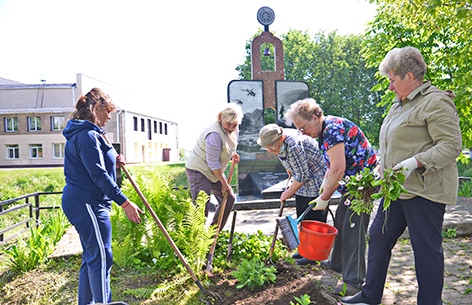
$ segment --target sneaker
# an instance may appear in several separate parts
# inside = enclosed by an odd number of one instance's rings
[[[318,261],[310,260],[305,258],[301,258],[301,259],[297,261],[297,265],[306,265],[311,264],[309,265],[314,265],[318,263]]]
[[[341,285],[335,288],[335,293],[336,295],[345,296],[351,296],[357,294],[362,289],[359,289],[347,283],[343,283],[343,285]]]
[[[356,305],[373,305],[369,303],[368,303],[366,299],[363,297],[362,292],[363,291],[361,291],[356,294],[352,296],[348,296],[344,297],[341,298],[341,304]]]
[[[297,252],[295,252],[292,256],[293,259],[300,259],[303,257],[299,254],[298,250]]]

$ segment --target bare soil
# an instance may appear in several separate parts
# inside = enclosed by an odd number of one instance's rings
[[[308,295],[312,304],[323,305],[338,305],[338,300],[325,291],[321,286],[314,278],[320,271],[319,267],[305,266],[294,266],[288,263],[282,262],[278,262],[276,266],[277,270],[277,278],[275,283],[267,284],[258,288],[252,289],[245,287],[239,289],[235,288],[238,284],[237,279],[233,277],[229,273],[213,275],[209,277],[211,284],[209,290],[221,296],[222,300],[218,301],[214,300],[211,304],[226,305],[232,304],[257,305],[264,304],[279,305],[297,304],[299,304],[294,297],[300,298],[304,295]]]

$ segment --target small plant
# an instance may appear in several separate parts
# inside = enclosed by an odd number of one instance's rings
[[[0,250],[9,256],[7,265],[8,264],[11,269],[20,272],[26,272],[33,269],[47,261],[48,257],[52,252],[54,247],[60,240],[69,224],[65,216],[62,211],[54,211],[48,215],[48,217],[41,215],[41,223],[39,226],[33,225],[30,228],[30,236],[26,239],[21,239],[8,250]]]
[[[384,199],[383,206],[384,211],[389,207],[391,202],[397,199],[401,194],[409,192],[402,186],[405,180],[405,176],[402,172],[402,170],[396,171],[389,169],[385,171],[382,178],[376,171],[372,171],[368,168],[365,168],[357,174],[346,178],[340,183],[345,185],[349,194],[353,196],[353,198],[350,203],[352,205],[349,207],[359,215],[362,213],[371,214],[373,207],[373,200],[382,198]],[[378,189],[377,193],[374,192]]]
[[[442,232],[442,237],[445,238],[453,238],[457,237],[457,235],[456,228],[447,228],[447,230]]]
[[[466,181],[465,181],[459,186],[458,195],[458,196],[465,197],[472,197],[472,181],[470,180]]]
[[[232,272],[232,275],[236,277],[240,283],[236,288],[240,289],[247,285],[251,289],[262,286],[267,282],[271,281],[275,283],[276,275],[275,275],[277,269],[273,266],[268,267],[261,261],[258,258],[254,257],[251,261],[243,260],[237,270]]]
[[[290,302],[290,305],[298,305],[296,304],[305,305],[312,304],[312,303],[309,296],[305,294],[300,297],[302,298],[294,297],[297,302],[297,303]]]
[[[347,285],[345,282],[342,287],[343,287],[342,291],[340,291],[340,295],[343,297],[346,296]]]

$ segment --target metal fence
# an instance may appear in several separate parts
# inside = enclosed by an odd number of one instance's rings
[[[18,237],[27,231],[29,232],[31,225],[38,225],[40,218],[40,211],[58,208],[61,206],[41,206],[41,196],[57,194],[62,194],[62,192],[38,192],[34,193],[11,199],[0,202],[0,219],[6,215],[22,209],[28,209],[27,218],[24,219],[10,226],[0,230],[0,246]],[[15,233],[11,235],[7,236],[7,233],[14,230]],[[8,205],[15,204],[10,208],[5,209],[5,206],[10,206]],[[25,227],[18,232],[18,228],[22,228],[23,226]]]

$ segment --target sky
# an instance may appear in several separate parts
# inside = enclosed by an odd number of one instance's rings
[[[1,32],[0,59],[0,77],[28,84],[38,84],[42,78],[48,83],[75,83],[78,72],[128,92],[131,110],[178,123],[179,146],[190,151],[203,128],[212,121],[227,102],[227,85],[238,78],[237,65],[244,63],[246,54],[245,44],[262,26],[257,20],[257,10],[266,5],[274,11],[275,19],[268,29],[278,37],[293,29],[300,30],[311,35],[323,30],[328,32],[337,30],[339,35],[360,34],[365,30],[366,23],[374,18],[376,6],[365,0],[293,0],[289,1],[269,0],[240,0],[236,1],[218,0],[135,0],[131,1],[113,0],[0,0],[0,26]]]

